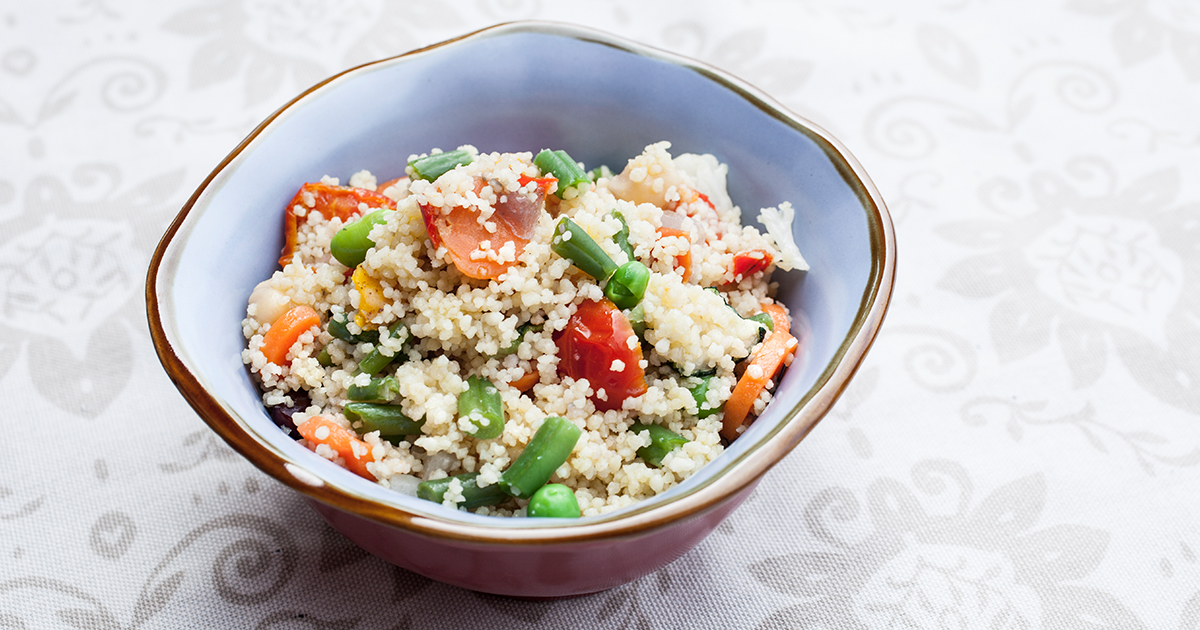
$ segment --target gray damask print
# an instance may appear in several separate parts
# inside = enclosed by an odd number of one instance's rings
[[[0,623],[13,628],[69,627],[87,630],[122,630],[142,627],[173,603],[188,584],[207,591],[208,583],[222,600],[241,606],[255,605],[270,600],[287,584],[295,570],[298,559],[297,546],[288,528],[261,516],[234,513],[215,518],[190,531],[169,550],[147,576],[127,624],[122,622],[110,605],[88,590],[61,580],[34,576],[17,578],[0,583]],[[111,513],[101,518],[93,528],[93,549],[103,557],[118,559],[134,539],[136,529],[128,515]],[[207,562],[207,571],[199,570]]]
[[[1068,427],[1074,429],[1083,442],[1099,453],[1127,452],[1133,456],[1141,469],[1148,475],[1156,475],[1159,466],[1188,467],[1200,464],[1200,446],[1192,444],[1177,447],[1167,436],[1141,428],[1133,429],[1121,428],[1119,421],[1105,422],[1090,402],[1077,411],[1063,414],[1047,412],[1048,400],[1017,402],[996,397],[981,397],[970,400],[962,406],[961,415],[963,422],[969,426],[981,427],[993,422],[1001,424],[1013,441],[1021,441],[1029,428]]]
[[[1125,65],[1140,64],[1165,53],[1178,65],[1187,81],[1200,82],[1200,7],[1189,0],[1068,0],[1065,5],[1068,9],[1084,15],[1111,19],[1111,42],[1117,58]]]
[[[1195,220],[1197,205],[1177,203],[1181,174],[1176,168],[1149,173],[1119,188],[1114,180],[1108,190],[1097,194],[1083,191],[1077,177],[1095,188],[1095,179],[1114,170],[1102,157],[1081,157],[1068,164],[1062,173],[1033,172],[1025,182],[1003,180],[1009,202],[1023,206],[1020,213],[995,212],[995,219],[949,222],[936,230],[945,239],[980,252],[950,266],[938,287],[971,298],[993,300],[988,331],[1002,361],[1012,361],[1057,344],[1077,388],[1097,382],[1112,354],[1124,362],[1137,382],[1164,402],[1200,414],[1200,358],[1192,349],[1200,346],[1199,276],[1186,261],[1195,260],[1200,247],[1200,227]]]
[[[418,34],[423,29],[452,27],[460,21],[451,7],[434,3],[402,3],[379,0],[320,0],[315,2],[297,3],[284,0],[209,0],[184,9],[167,20],[163,26],[170,32],[202,41],[193,54],[188,73],[190,88],[201,89],[231,80],[240,81],[246,104],[256,104],[284,92],[292,93],[310,86],[341,69],[382,57],[400,54],[420,45]]]
[[[821,543],[819,549],[770,557],[750,565],[750,575],[767,587],[795,598],[797,603],[772,613],[758,628],[833,627],[863,629],[895,628],[1028,629],[1047,627],[1083,627],[1131,630],[1145,627],[1114,595],[1086,585],[1087,578],[1104,559],[1109,536],[1105,531],[1068,523],[1041,524],[1047,493],[1045,478],[1038,474],[1017,478],[977,499],[969,471],[959,464],[945,460],[930,460],[914,465],[909,481],[881,477],[866,488],[865,497],[847,488],[831,487],[819,492],[803,511],[802,527]]]

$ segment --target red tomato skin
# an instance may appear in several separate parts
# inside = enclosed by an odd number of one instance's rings
[[[285,241],[279,262],[281,266],[286,266],[291,260],[296,244],[298,226],[306,220],[307,215],[297,217],[294,213],[294,208],[298,205],[304,206],[305,193],[311,194],[315,201],[312,211],[319,211],[328,219],[335,217],[341,218],[345,222],[360,214],[359,203],[365,203],[370,207],[395,209],[395,202],[382,194],[370,190],[345,186],[334,186],[317,182],[304,184],[285,208],[284,223],[284,231]]]
[[[752,251],[736,254],[733,260],[733,273],[735,277],[740,276],[744,278],[764,270],[772,263],[773,259],[772,255],[764,250],[750,250]],[[751,254],[756,253],[761,255],[761,258]]]
[[[628,339],[637,339],[628,320],[610,300],[589,300],[582,303],[565,328],[554,336],[560,359],[558,372],[574,379],[587,379],[594,391],[605,390],[605,401],[593,395],[592,399],[598,411],[621,410],[623,401],[627,398],[640,396],[647,391],[644,372],[641,366],[642,355],[640,345],[635,343],[633,349],[629,347]],[[613,360],[621,360],[625,367],[619,372],[611,371]]]

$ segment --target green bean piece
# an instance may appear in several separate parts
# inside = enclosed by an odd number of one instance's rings
[[[604,290],[605,294],[618,308],[623,310],[630,309],[640,304],[648,285],[650,273],[647,267],[639,261],[632,260],[617,269],[607,283]]]
[[[442,503],[453,479],[460,480],[464,500],[456,505],[461,508],[470,509],[483,506],[495,505],[508,500],[509,496],[500,488],[499,484],[494,484],[484,487],[478,487],[477,482],[478,473],[465,473],[434,480],[422,481],[417,488],[417,497],[437,503]]]
[[[359,362],[358,373],[376,374],[393,362],[402,353],[398,352],[390,356],[384,355],[381,349],[378,345]],[[408,332],[401,321],[398,320],[388,328],[388,332],[389,338],[394,337],[401,337],[404,341],[408,341]]]
[[[615,210],[611,214],[620,222],[621,227],[617,234],[614,236],[614,240],[618,245],[627,255],[629,261],[635,261],[634,251],[628,240],[629,232],[628,223],[620,212]]]
[[[590,184],[591,180],[586,172],[581,169],[576,161],[571,158],[566,152],[561,150],[553,151],[547,149],[540,152],[534,159],[534,164],[544,173],[552,174],[559,182],[555,194],[561,199],[568,188],[586,184]]]
[[[639,340],[645,342],[645,336],[646,325],[644,307],[640,302],[636,306],[624,312],[632,328]]]
[[[332,357],[328,351],[328,348],[322,348],[317,357],[318,363],[320,365],[323,367],[329,367],[333,365]]]
[[[570,488],[562,484],[546,484],[537,490],[531,497],[526,509],[526,515],[530,517],[577,518],[581,516],[582,512],[574,493]]]
[[[505,420],[503,401],[497,388],[488,380],[476,375],[468,378],[468,390],[459,395],[457,402],[459,418],[467,418],[474,428],[466,432],[479,439],[492,439],[498,437],[503,433]]]
[[[768,313],[762,312],[764,313],[758,313],[746,318],[747,320],[751,320],[762,324],[768,332],[773,332],[774,324],[771,317]]]
[[[601,178],[611,178],[615,175],[607,165],[602,165],[595,168],[588,172],[588,177],[594,182]]]
[[[526,333],[540,331],[543,326],[537,325],[527,322],[518,328],[518,334],[515,340],[507,346],[499,350],[493,357],[501,357],[510,355],[516,353],[524,339]]]
[[[653,467],[660,467],[665,456],[678,447],[686,444],[688,440],[664,427],[652,424],[635,424],[630,427],[630,432],[639,434],[644,431],[649,431],[651,444],[638,449],[637,454],[645,463]]]
[[[367,433],[379,430],[381,437],[414,435],[420,434],[424,419],[415,421],[406,416],[399,405],[393,405],[363,402],[352,402],[344,405],[343,414],[352,422],[357,422],[361,423],[360,433]]]
[[[386,209],[380,209],[370,213],[355,221],[344,226],[335,234],[330,243],[331,253],[336,259],[348,268],[354,268],[365,260],[366,252],[376,244],[368,238],[372,228],[376,225],[386,221],[388,213],[393,211]]]
[[[721,407],[711,408],[707,401],[707,395],[712,377],[711,375],[706,375],[695,384],[687,387],[696,403],[698,410],[697,418],[707,418],[721,411]]]
[[[552,251],[569,260],[577,267],[599,282],[605,282],[616,270],[618,265],[600,247],[585,230],[568,217],[563,217],[556,228],[552,243]]]
[[[416,159],[408,163],[416,177],[428,181],[433,181],[460,165],[470,164],[474,159],[466,149],[460,149],[454,151],[439,153]]]
[[[347,325],[349,318],[345,313],[339,313],[332,316],[329,321],[327,329],[332,336],[338,339],[349,343],[356,344],[366,342],[373,343],[377,343],[379,338],[379,333],[375,330],[363,330],[357,334],[352,333],[348,330]]]
[[[511,466],[502,474],[498,484],[508,494],[515,497],[529,497],[547,482],[555,472],[570,456],[582,433],[581,429],[565,418],[554,416],[546,418],[526,447]]]
[[[398,395],[398,383],[394,376],[373,377],[367,385],[351,385],[348,389],[347,396],[351,401],[362,402],[387,403],[393,400]]]

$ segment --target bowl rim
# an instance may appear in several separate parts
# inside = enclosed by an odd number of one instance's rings
[[[678,520],[701,515],[724,503],[761,477],[796,446],[835,403],[862,362],[879,331],[893,292],[896,259],[893,223],[881,195],[860,164],[840,141],[812,122],[790,111],[770,96],[737,77],[699,61],[579,25],[547,21],[514,21],[493,25],[405,53],[365,63],[334,74],[300,93],[262,121],[209,173],[170,224],[153,253],[146,279],[147,316],[154,348],[168,376],[195,412],[229,445],[259,469],[307,497],[362,517],[436,539],[493,544],[562,544],[594,541],[649,532]],[[271,445],[255,437],[200,382],[176,351],[160,310],[160,273],[173,243],[196,203],[219,175],[272,124],[304,99],[342,79],[376,65],[400,62],[406,58],[470,40],[530,33],[548,34],[607,46],[689,70],[735,93],[763,112],[815,141],[866,209],[871,255],[870,275],[850,330],[817,380],[775,427],[738,458],[724,464],[727,471],[670,500],[639,510],[635,506],[612,515],[573,523],[550,519],[529,527],[490,527],[483,524],[440,519],[410,512],[396,506],[382,504],[305,470]]]

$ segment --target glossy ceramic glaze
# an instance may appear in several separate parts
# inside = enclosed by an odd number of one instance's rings
[[[858,164],[838,142],[741,81],[703,65],[586,29],[546,23],[515,23],[490,28],[456,40],[347,71],[307,91],[264,122],[215,169],[181,211],[156,250],[147,279],[148,317],[159,358],[183,395],[214,431],[259,468],[306,496],[333,526],[373,554],[432,578],[481,591],[528,597],[564,596],[606,589],[657,569],[695,545],[741,502],[761,476],[806,435],[838,397],[874,339],[891,295],[895,257],[892,224],[880,197]],[[239,355],[244,344],[240,324],[250,290],[274,271],[280,246],[283,207],[301,184],[327,174],[343,178],[364,167],[384,180],[401,174],[409,154],[470,143],[484,151],[563,149],[588,165],[608,164],[618,169],[648,143],[669,139],[673,153],[708,152],[729,165],[730,195],[747,213],[790,200],[798,210],[793,234],[813,269],[807,273],[777,273],[779,296],[799,318],[803,354],[782,379],[773,403],[721,457],[667,493],[611,514],[575,520],[486,518],[395,493],[330,464],[286,437],[269,419]],[[535,578],[517,570],[524,565],[540,567]]]

